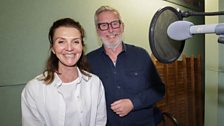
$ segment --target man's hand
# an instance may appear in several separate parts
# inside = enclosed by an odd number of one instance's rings
[[[133,109],[133,105],[130,99],[121,99],[119,100],[118,100],[112,103],[111,105],[111,109],[117,114],[121,117],[125,116]]]

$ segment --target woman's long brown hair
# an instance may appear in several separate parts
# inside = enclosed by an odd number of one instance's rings
[[[80,23],[70,18],[62,18],[64,19],[60,19],[54,22],[53,24],[50,28],[48,36],[50,43],[50,49],[52,48],[53,44],[53,40],[54,34],[57,28],[62,27],[70,27],[75,28],[80,32],[82,41],[82,45],[83,47],[85,46],[84,42],[85,32]],[[43,72],[44,78],[42,80],[47,84],[49,84],[53,82],[54,78],[54,73],[58,71],[58,64],[59,60],[54,53],[51,52],[49,57],[47,61],[45,70]],[[85,75],[90,76],[86,71],[89,71],[89,67],[87,61],[87,60],[84,54],[84,49],[80,58],[77,63],[77,65],[82,73]]]

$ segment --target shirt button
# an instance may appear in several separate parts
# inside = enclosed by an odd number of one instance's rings
[[[122,87],[118,86],[116,87],[119,89]]]

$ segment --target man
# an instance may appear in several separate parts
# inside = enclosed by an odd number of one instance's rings
[[[163,98],[165,91],[164,86],[156,70],[154,65],[149,56],[147,52],[143,49],[132,45],[126,44],[122,41],[122,35],[124,31],[124,25],[121,19],[120,15],[118,11],[108,6],[101,6],[95,13],[95,19],[96,29],[99,36],[103,44],[102,47],[89,53],[87,56],[90,67],[93,73],[99,76],[103,83],[105,90],[106,95],[107,111],[108,120],[107,122],[107,126],[155,126],[154,109],[154,104],[158,101]]]

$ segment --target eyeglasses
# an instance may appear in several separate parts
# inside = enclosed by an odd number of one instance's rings
[[[102,31],[108,30],[109,29],[109,25],[114,29],[120,28],[121,22],[120,20],[117,20],[113,21],[109,23],[105,22],[106,23],[99,23],[97,24],[98,28]]]

